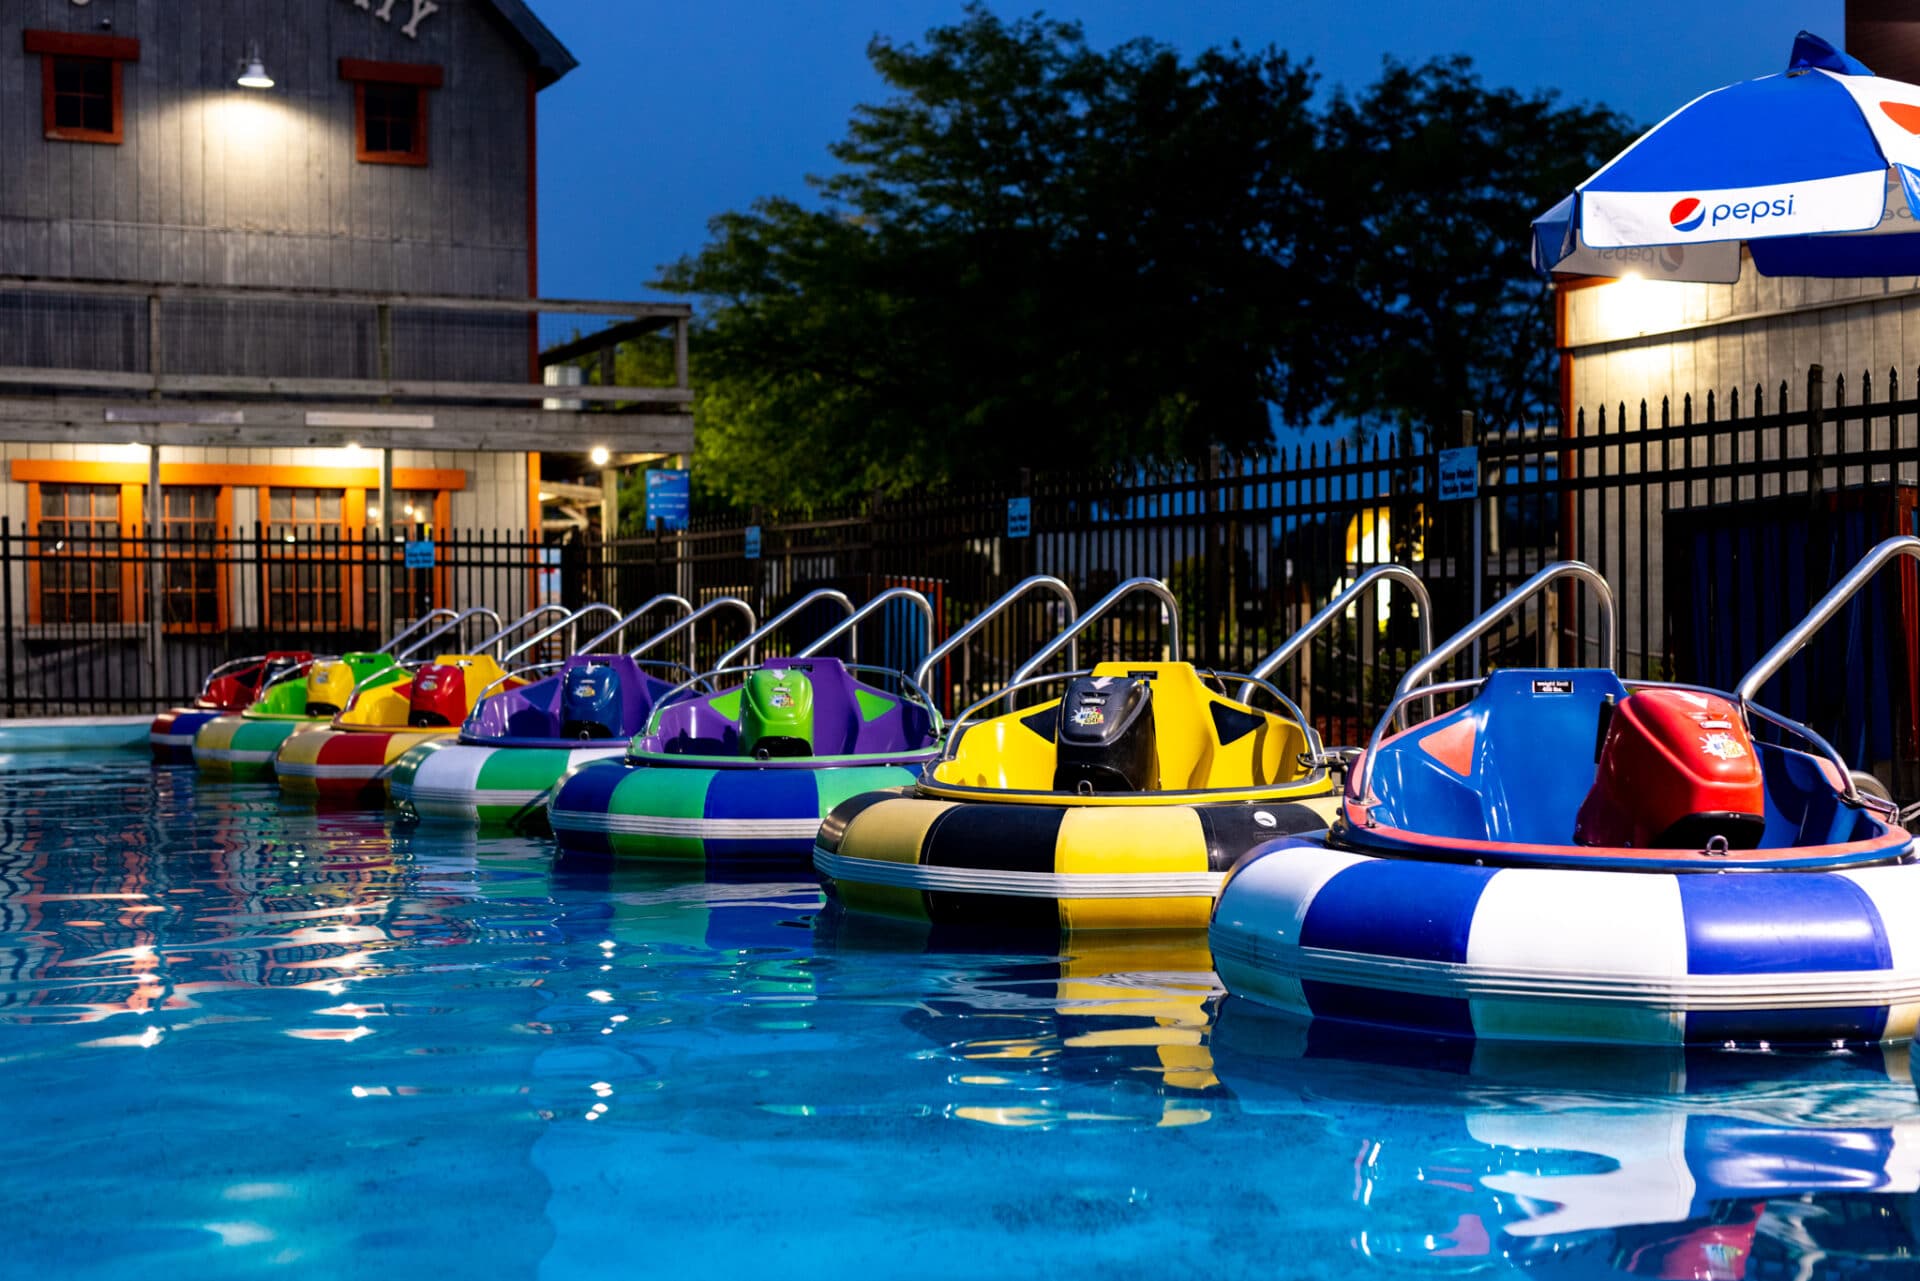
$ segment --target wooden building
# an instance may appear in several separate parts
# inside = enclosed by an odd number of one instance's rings
[[[522,0],[7,0],[0,8],[0,515],[40,553],[69,533],[236,530],[291,542],[423,526],[538,542],[543,488],[577,496],[602,490],[605,466],[691,453],[685,303],[549,300],[538,297],[536,123],[539,94],[577,64]],[[209,592],[158,607],[170,626],[220,628],[260,625],[265,615],[374,626],[373,604],[336,573],[311,601],[275,602],[280,590]],[[12,583],[11,616],[33,626],[151,620],[143,586],[130,577],[77,572]],[[662,343],[675,374],[663,387],[614,387],[611,347],[618,341]],[[571,384],[558,400],[545,382]]]

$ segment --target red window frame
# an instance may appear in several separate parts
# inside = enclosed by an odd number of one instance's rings
[[[340,76],[354,85],[356,159],[361,163],[426,167],[429,163],[430,118],[427,90],[443,87],[444,74],[439,65],[385,62],[342,57],[339,63]],[[411,147],[405,150],[369,148],[369,88],[374,87],[374,97],[391,92],[412,93],[415,121]]]
[[[123,63],[140,60],[140,43],[137,39],[29,29],[22,34],[26,54],[40,56],[42,85],[43,133],[48,140],[113,145],[120,145],[124,139]],[[108,69],[111,123],[107,130],[62,126],[57,122],[56,67],[61,62],[87,62],[103,64]]]

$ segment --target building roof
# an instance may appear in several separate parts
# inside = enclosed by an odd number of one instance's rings
[[[493,8],[525,49],[535,66],[537,86],[544,89],[578,66],[578,61],[531,10],[524,0],[490,0]]]

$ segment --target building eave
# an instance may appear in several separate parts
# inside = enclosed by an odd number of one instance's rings
[[[536,85],[543,90],[580,65],[578,61],[523,0],[489,0],[493,8],[524,47],[534,64]]]

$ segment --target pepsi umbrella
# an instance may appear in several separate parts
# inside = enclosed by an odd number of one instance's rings
[[[1532,224],[1534,266],[1547,274],[1620,276],[1633,272],[1652,278],[1728,283],[1738,278],[1743,244],[1762,274],[1834,277],[1920,275],[1920,86],[1874,76],[1863,64],[1816,36],[1801,32],[1784,73],[1737,83],[1699,96],[1643,135]]]

